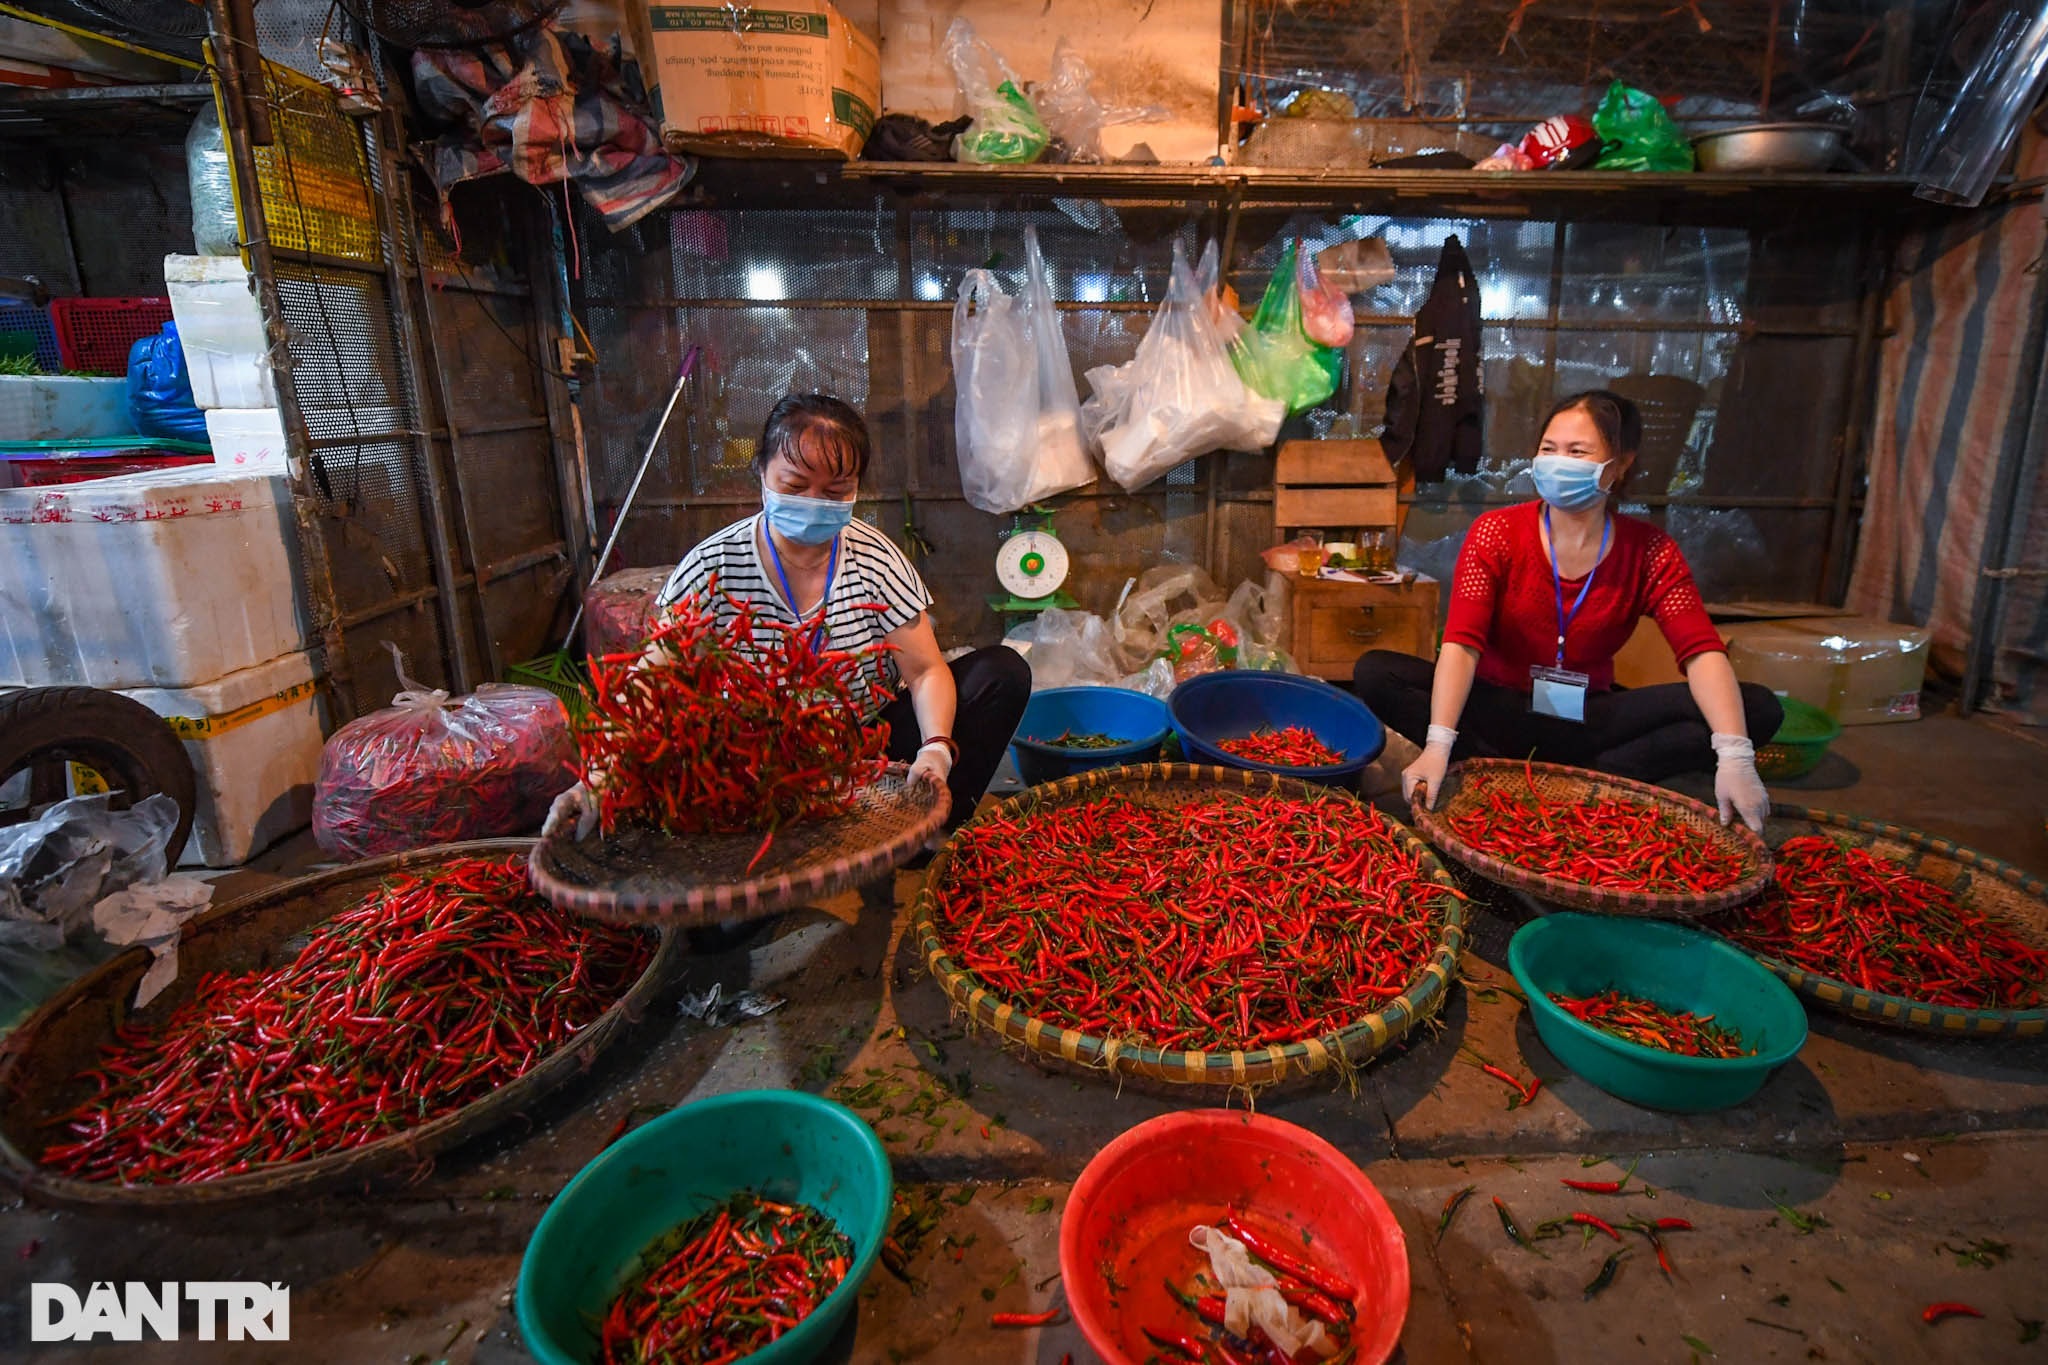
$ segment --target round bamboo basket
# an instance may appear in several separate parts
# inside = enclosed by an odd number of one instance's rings
[[[310,928],[359,902],[377,884],[394,873],[420,873],[459,858],[527,853],[531,839],[497,839],[438,846],[362,862],[292,880],[205,912],[186,924],[178,946],[178,979],[144,1009],[135,1012],[130,1003],[151,958],[141,949],[130,950],[74,982],[47,1002],[0,1044],[0,1178],[42,1201],[81,1207],[148,1209],[212,1208],[341,1187],[419,1178],[437,1155],[510,1119],[590,1067],[600,1052],[620,1035],[679,964],[686,951],[680,934],[663,930],[653,958],[637,982],[607,1012],[510,1083],[466,1107],[403,1132],[336,1153],[203,1182],[125,1185],[76,1179],[38,1164],[37,1156],[57,1133],[49,1123],[95,1093],[81,1073],[96,1064],[120,1025],[163,1017],[189,997],[198,979],[209,973],[265,970],[293,958]]]
[[[1406,828],[1389,821],[1396,842],[1415,855],[1426,877],[1447,890],[1443,922],[1433,949],[1400,996],[1342,1030],[1312,1039],[1256,1050],[1162,1050],[1138,1042],[1096,1037],[1036,1017],[987,989],[951,956],[935,922],[931,887],[944,881],[951,849],[942,850],[934,860],[915,908],[911,932],[923,962],[954,1006],[975,1027],[987,1028],[1036,1057],[1101,1075],[1139,1078],[1172,1086],[1214,1086],[1258,1090],[1287,1080],[1333,1071],[1344,1074],[1393,1045],[1442,1007],[1451,980],[1457,975],[1464,938],[1464,903],[1451,876],[1429,849]],[[1037,787],[983,813],[1000,818],[1048,803],[1074,803],[1112,794],[1168,809],[1226,794],[1305,796],[1347,801],[1355,798],[1311,784],[1254,771],[1182,764],[1154,764],[1093,770]]]
[[[1417,804],[1411,815],[1421,834],[1446,855],[1491,882],[1553,904],[1595,913],[1677,919],[1697,919],[1745,902],[1765,889],[1771,877],[1771,855],[1762,838],[1738,822],[1723,827],[1714,808],[1647,783],[1559,765],[1479,758],[1452,766],[1433,812]],[[1697,893],[1638,891],[1574,882],[1526,868],[1473,845],[1453,831],[1451,818],[1484,809],[1488,792],[1507,783],[1516,794],[1526,794],[1532,784],[1542,801],[1563,805],[1608,800],[1629,801],[1656,805],[1684,822],[1702,840],[1735,851],[1744,863],[1740,879],[1718,890]]]

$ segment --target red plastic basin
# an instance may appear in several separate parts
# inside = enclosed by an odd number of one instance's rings
[[[1136,1365],[1156,1352],[1142,1334],[1146,1327],[1206,1335],[1202,1325],[1170,1299],[1164,1282],[1185,1283],[1208,1259],[1187,1244],[1188,1230],[1234,1212],[1304,1260],[1345,1278],[1357,1287],[1357,1365],[1382,1365],[1397,1347],[1409,1301],[1410,1279],[1404,1236],[1388,1205],[1364,1174],[1332,1145],[1299,1126],[1263,1115],[1215,1110],[1167,1114],[1125,1131],[1092,1159],[1073,1189],[1061,1226],[1060,1264],[1070,1312],[1089,1343],[1109,1365]]]

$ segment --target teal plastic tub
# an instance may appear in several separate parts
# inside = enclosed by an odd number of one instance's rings
[[[871,1127],[846,1107],[802,1092],[762,1091],[736,1092],[686,1105],[633,1131],[583,1168],[555,1198],[526,1248],[517,1285],[517,1319],[528,1350],[546,1365],[588,1365],[598,1357],[595,1324],[638,1271],[641,1253],[658,1238],[743,1189],[778,1201],[806,1203],[828,1215],[853,1242],[854,1260],[845,1280],[808,1319],[745,1361],[752,1365],[794,1365],[814,1359],[830,1345],[856,1302],[860,1286],[875,1264],[891,1213],[892,1181],[887,1155]]]
[[[1751,1098],[1774,1070],[1797,1054],[1807,1038],[1807,1019],[1800,1001],[1786,986],[1748,956],[1716,936],[1663,921],[1577,914],[1555,914],[1527,923],[1512,937],[1508,966],[1526,994],[1538,1037],[1560,1062],[1597,1087],[1636,1105],[1674,1112],[1703,1112],[1732,1106]],[[1737,1031],[1756,1056],[1723,1060],[1684,1056],[1628,1041],[1574,1019],[1550,1000],[1552,994],[1581,998],[1611,989],[1650,1000],[1667,1009],[1712,1016],[1719,1025]]]

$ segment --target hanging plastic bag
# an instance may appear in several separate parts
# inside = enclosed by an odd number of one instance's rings
[[[1312,258],[1324,284],[1346,295],[1355,295],[1394,281],[1396,272],[1389,249],[1381,236],[1340,241],[1322,249]]]
[[[1090,70],[1079,50],[1064,35],[1055,42],[1049,79],[1031,89],[1032,98],[1053,141],[1051,156],[1072,163],[1098,163],[1107,159],[1101,139],[1102,129],[1108,125],[1163,121],[1170,113],[1163,106],[1127,107],[1106,107],[1094,92]]]
[[[239,233],[233,196],[232,173],[215,105],[210,99],[203,103],[186,137],[185,152],[196,253],[209,256],[231,256],[239,253]]]
[[[955,157],[962,162],[985,164],[1026,164],[1036,161],[1044,152],[1051,138],[1039,113],[1001,57],[977,36],[971,23],[964,18],[954,17],[942,41],[942,54],[955,75],[957,87],[973,124],[955,140]]]
[[[1027,505],[1037,418],[1036,349],[1018,301],[1005,294],[990,271],[969,270],[955,306],[952,347],[955,388],[955,436],[963,494],[970,505],[997,515]]]
[[[1298,257],[1297,285],[1301,296],[1304,334],[1321,346],[1341,348],[1349,344],[1355,331],[1355,318],[1348,295],[1326,284],[1319,276],[1316,256],[1303,251]]]
[[[1281,403],[1288,413],[1299,412],[1326,401],[1337,389],[1342,354],[1312,340],[1304,330],[1294,242],[1286,247],[1251,322],[1232,347],[1231,358],[1244,383],[1256,392]]]
[[[1025,325],[1032,339],[1036,363],[1036,439],[1031,482],[1022,506],[1092,482],[1097,474],[1083,438],[1078,391],[1035,227],[1027,225],[1024,232],[1027,277],[1021,304]]]
[[[1149,484],[1186,459],[1220,449],[1256,451],[1273,442],[1283,415],[1279,405],[1248,390],[1231,365],[1224,342],[1209,319],[1208,306],[1176,240],[1168,294],[1130,361],[1120,367],[1097,367],[1086,374],[1093,394],[1081,411],[1089,435],[1101,443],[1107,473],[1130,492]]]
[[[204,416],[196,404],[183,347],[179,339],[175,322],[164,322],[158,334],[137,340],[130,348],[127,372],[127,403],[129,416],[138,434],[205,444],[209,440]]]
[[[352,859],[395,853],[439,843],[527,834],[538,829],[554,797],[575,783],[575,751],[562,701],[541,688],[486,683],[462,698],[422,687],[406,675],[402,657],[389,642],[401,687],[390,708],[358,718],[337,730],[324,745],[315,791],[312,825],[317,842],[331,856]]]
[[[1591,119],[1594,127],[1606,145],[1593,167],[1597,170],[1683,172],[1694,170],[1694,156],[1691,144],[1656,97],[1617,81],[1612,84]]]
[[[1079,685],[1105,685],[1115,683],[1124,672],[1113,630],[1105,619],[1091,613],[1050,607],[1040,613],[1032,624],[1029,652],[1026,657],[1031,669],[1034,690]]]

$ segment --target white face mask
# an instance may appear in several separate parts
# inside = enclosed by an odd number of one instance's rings
[[[1540,454],[1532,461],[1531,476],[1541,500],[1560,511],[1575,512],[1589,510],[1599,505],[1608,492],[1601,482],[1607,465],[1563,455]]]

